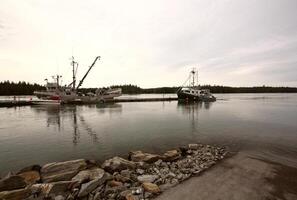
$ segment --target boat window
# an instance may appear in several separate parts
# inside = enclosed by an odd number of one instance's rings
[[[190,93],[190,91],[188,90],[186,90],[183,92]]]

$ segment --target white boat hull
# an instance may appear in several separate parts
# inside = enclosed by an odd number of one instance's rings
[[[35,101],[31,101],[33,105],[60,105],[61,103],[61,101],[59,100],[33,100]]]

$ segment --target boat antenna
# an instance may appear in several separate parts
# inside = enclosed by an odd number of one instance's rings
[[[192,87],[195,87],[195,74],[196,72],[194,67],[191,72],[192,76]]]
[[[198,70],[196,70],[197,81],[197,85],[199,88],[199,83],[198,74]]]
[[[77,91],[79,88],[83,83],[83,82],[87,76],[90,71],[93,67],[98,59],[100,60],[100,56],[97,56],[93,62],[84,76],[80,81],[76,89]]]

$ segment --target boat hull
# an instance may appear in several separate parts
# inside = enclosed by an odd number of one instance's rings
[[[34,100],[36,101],[32,101],[30,102],[34,105],[60,105],[61,103],[61,101],[59,100]]]
[[[185,93],[181,91],[180,90],[177,94],[179,102],[180,101],[195,101],[199,102],[197,101],[206,102],[211,102],[216,101],[216,98],[213,96],[212,95],[210,96],[199,95],[199,96],[195,94],[191,94]]]

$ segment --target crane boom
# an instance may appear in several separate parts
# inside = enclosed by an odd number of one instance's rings
[[[77,91],[82,84],[84,80],[87,76],[90,71],[93,67],[98,59],[100,59],[100,56],[97,56],[90,67],[89,68],[85,75],[84,76],[80,81],[76,89]]]

